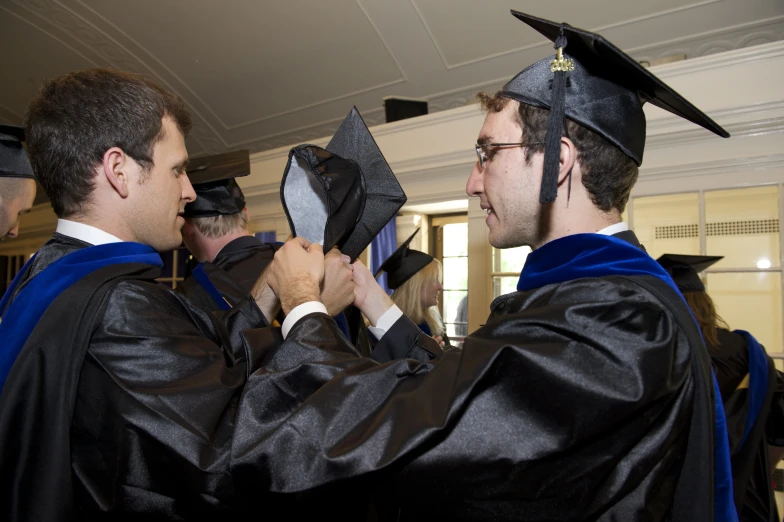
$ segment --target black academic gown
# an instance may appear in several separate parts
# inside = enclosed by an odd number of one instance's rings
[[[212,263],[201,263],[204,272],[217,290],[230,306],[245,299],[263,271],[273,259],[278,246],[262,242],[253,236],[244,236],[229,242],[216,256]],[[358,310],[350,306],[345,312],[349,327],[350,339],[359,353],[364,356],[373,356],[370,335]],[[192,274],[176,290],[181,293],[206,310],[217,311],[222,309],[213,297]],[[278,319],[281,324],[283,320],[282,313]]]
[[[202,263],[205,272],[224,296],[236,295],[238,288],[241,294],[232,299],[232,303],[236,302],[249,294],[252,288],[265,268],[273,260],[276,249],[275,245],[262,242],[254,236],[244,236],[235,239],[225,245],[215,257],[212,263]],[[190,300],[199,305],[204,309],[216,311],[221,309],[212,297],[192,275],[180,283],[177,290],[185,294]],[[226,283],[225,275],[229,276],[230,281],[236,285]]]
[[[749,370],[748,342],[744,336],[724,329],[717,329],[718,346],[708,343],[709,352],[725,407],[732,459],[734,495],[741,522],[768,522],[779,521],[772,485],[768,456],[768,445],[784,446],[784,434],[782,400],[784,389],[784,381],[780,372],[776,371],[773,360],[768,357],[769,378],[766,399],[745,442],[741,444],[745,428],[748,409],[748,388],[741,385]]]
[[[697,327],[680,295],[664,281],[651,276],[613,276],[573,280],[497,297],[485,325],[468,337],[462,350],[446,350],[439,360],[428,363],[400,360],[382,365],[350,356],[346,345],[327,345],[322,342],[330,324],[322,314],[308,315],[295,325],[283,345],[270,351],[265,371],[250,376],[254,400],[273,400],[280,406],[262,416],[250,409],[239,408],[241,422],[256,424],[265,437],[257,444],[234,446],[234,476],[273,492],[268,505],[287,502],[306,507],[313,500],[347,489],[400,508],[408,520],[501,520],[712,521],[714,412],[710,363]],[[403,315],[382,338],[377,349],[429,342],[429,337]]]
[[[128,264],[103,267],[74,284],[52,302],[26,342],[9,375],[0,398],[0,519],[8,521],[37,520],[152,520],[165,519],[218,520],[226,516],[247,515],[265,509],[259,498],[265,487],[233,476],[235,444],[247,449],[262,435],[253,421],[247,425],[238,412],[255,410],[259,418],[276,405],[247,392],[254,386],[247,378],[262,367],[264,347],[280,344],[279,329],[268,328],[257,306],[249,297],[226,313],[210,314],[166,286],[155,282],[160,269],[148,265]],[[57,233],[40,251],[24,276],[23,284],[61,256],[89,245]],[[344,340],[333,319],[323,316],[327,331],[319,338],[327,346]],[[329,498],[322,503],[327,512],[354,513],[365,506],[354,499],[332,512]],[[352,346],[344,342],[345,354],[358,357]],[[411,352],[410,346],[394,357]],[[291,472],[279,468],[274,475]],[[244,336],[252,331],[253,343]]]
[[[464,350],[447,350],[438,360],[423,362],[397,357],[432,347],[435,342],[403,316],[379,342],[396,360],[383,364],[358,356],[330,316],[316,312],[297,322],[283,343],[270,328],[243,329],[263,320],[251,300],[220,318],[206,313],[166,287],[152,282],[153,273],[120,266],[77,283],[54,301],[24,347],[0,397],[1,474],[0,508],[10,511],[4,520],[63,520],[72,501],[80,519],[97,519],[97,510],[112,511],[105,519],[218,519],[240,514],[264,516],[283,508],[288,518],[342,515],[359,498],[384,499],[425,520],[709,520],[712,500],[712,407],[702,392],[710,368],[697,351],[685,304],[679,307],[669,286],[654,277],[612,277],[575,280],[496,298],[486,324],[467,339]],[[72,414],[61,400],[73,392]]]

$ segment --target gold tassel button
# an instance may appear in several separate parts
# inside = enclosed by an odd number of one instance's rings
[[[552,60],[550,66],[551,72],[563,71],[565,72],[574,70],[574,64],[573,60],[569,59],[563,57],[563,48],[558,48],[557,53],[557,58]]]

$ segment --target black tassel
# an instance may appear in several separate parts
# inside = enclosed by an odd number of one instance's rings
[[[560,162],[560,140],[562,135],[565,105],[566,70],[569,70],[568,60],[563,59],[561,52],[566,45],[566,40],[562,30],[561,36],[556,39],[555,48],[559,50],[557,59],[552,61],[551,68],[554,73],[550,113],[548,120],[545,144],[545,150],[543,176],[540,194],[540,203],[549,203],[555,201],[557,193],[557,187]]]

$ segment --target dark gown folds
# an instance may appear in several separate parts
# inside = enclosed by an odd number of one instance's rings
[[[780,372],[776,371],[773,360],[768,357],[768,384],[762,388],[766,393],[764,402],[751,429],[744,440],[749,409],[750,394],[746,380],[749,375],[749,346],[745,335],[723,329],[717,329],[718,347],[708,343],[709,352],[724,403],[727,420],[732,461],[735,501],[741,522],[779,522],[779,517],[773,492],[767,445],[784,446],[784,408],[781,400],[784,395],[784,380]]]
[[[265,324],[251,300],[220,316],[206,313],[167,287],[152,283],[153,273],[113,269],[76,283],[50,306],[18,359],[0,399],[0,505],[4,520],[224,519],[239,515],[268,518],[281,511],[289,519],[347,515],[361,500],[382,501],[422,520],[711,520],[713,476],[712,406],[705,392],[710,370],[706,355],[694,346],[694,323],[670,286],[656,278],[615,276],[578,279],[502,296],[494,301],[488,322],[467,339],[463,350],[448,350],[436,361],[396,360],[383,364],[359,356],[328,315],[311,313],[293,327],[284,343],[272,328],[248,328]],[[403,316],[378,343],[386,350],[412,352],[433,346],[434,341]],[[65,241],[56,238],[41,250],[63,250]]]
[[[212,263],[202,263],[201,265],[210,279],[223,296],[230,300],[230,306],[242,300],[249,293],[259,276],[273,259],[278,246],[262,242],[254,236],[244,236],[235,239],[228,243],[215,257]],[[206,310],[220,310],[212,296],[194,277],[190,276],[176,289],[183,293],[192,301]],[[228,282],[225,275],[229,276]],[[237,295],[238,291],[242,294]]]
[[[463,350],[449,350],[434,364],[402,360],[379,366],[369,360],[360,360],[324,342],[326,317],[315,313],[298,322],[281,348],[271,350],[263,371],[251,375],[247,404],[273,399],[277,407],[262,414],[241,406],[239,422],[256,430],[262,437],[250,445],[234,444],[234,479],[273,492],[270,505],[305,504],[345,489],[401,508],[409,520],[611,520],[616,521],[713,520],[713,408],[709,360],[687,307],[672,287],[657,278],[615,276],[579,279],[497,297],[486,324],[467,338]],[[378,343],[407,343],[428,338],[404,316]]]

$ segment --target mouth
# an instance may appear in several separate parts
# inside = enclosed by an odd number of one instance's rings
[[[494,213],[494,211],[492,207],[488,205],[480,205],[481,208],[486,211],[487,216],[493,215]]]

